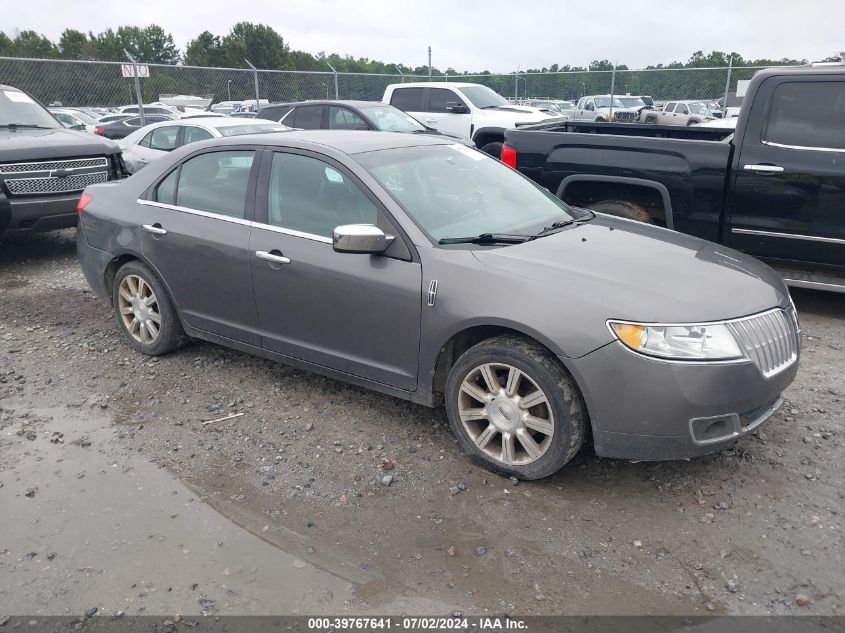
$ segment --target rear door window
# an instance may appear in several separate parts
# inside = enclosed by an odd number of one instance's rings
[[[417,112],[422,112],[424,108],[423,102],[424,88],[395,88],[392,94],[390,104],[399,109],[404,111]]]
[[[820,82],[783,82],[775,88],[770,102],[769,115],[764,137],[767,142],[794,147],[844,150],[845,146],[845,82],[840,81]]]
[[[285,125],[303,129],[322,129],[322,122],[324,106],[301,106],[296,108],[294,112],[291,116],[293,118],[292,122],[289,117],[285,119]]]
[[[251,150],[226,151],[208,152],[192,158],[182,164],[179,173],[175,196],[175,204],[182,207],[243,219],[245,215],[246,195],[255,152]],[[162,195],[161,187],[169,180],[165,179],[159,186],[158,195]]]
[[[450,90],[441,88],[433,88],[429,90],[429,106],[427,111],[435,113],[444,113],[448,112],[447,106],[451,103],[461,105],[465,105],[461,99],[454,93]]]

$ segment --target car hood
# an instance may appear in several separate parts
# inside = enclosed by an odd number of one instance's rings
[[[508,105],[493,108],[478,110],[477,114],[474,118],[476,119],[476,128],[486,125],[490,125],[496,122],[503,122],[507,125],[511,125],[515,123],[537,122],[558,118],[537,108],[526,106]]]
[[[788,291],[779,276],[762,262],[726,247],[672,231],[628,220],[597,214],[595,219],[540,239],[507,247],[475,251],[474,255],[481,263],[505,273],[544,285],[564,306],[571,306],[582,316],[602,324],[611,318],[648,322],[706,322],[745,316],[775,307],[788,305]]]
[[[117,145],[113,142],[88,133],[61,128],[51,129],[37,129],[19,128],[15,130],[0,129],[0,162],[24,162],[32,160],[114,154],[120,151]]]

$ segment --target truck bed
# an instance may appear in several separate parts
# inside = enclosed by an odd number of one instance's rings
[[[517,124],[518,130],[530,130],[554,132],[584,133],[644,137],[686,139],[708,141],[724,141],[730,138],[734,133],[734,129],[725,129],[690,126],[650,125],[635,123],[610,123],[602,122],[574,121],[560,122],[553,121],[524,125]]]

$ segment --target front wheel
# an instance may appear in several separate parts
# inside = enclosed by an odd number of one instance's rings
[[[654,222],[648,212],[641,206],[631,202],[619,200],[606,200],[588,206],[591,210],[628,219],[650,224]]]
[[[464,451],[493,472],[531,480],[550,476],[573,458],[583,443],[587,422],[586,408],[574,381],[551,353],[538,344],[516,336],[506,335],[481,342],[462,355],[449,373],[446,389],[446,406],[450,424]]]

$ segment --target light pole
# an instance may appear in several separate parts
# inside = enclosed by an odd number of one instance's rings
[[[228,100],[231,101],[231,79],[227,80],[227,92]]]

